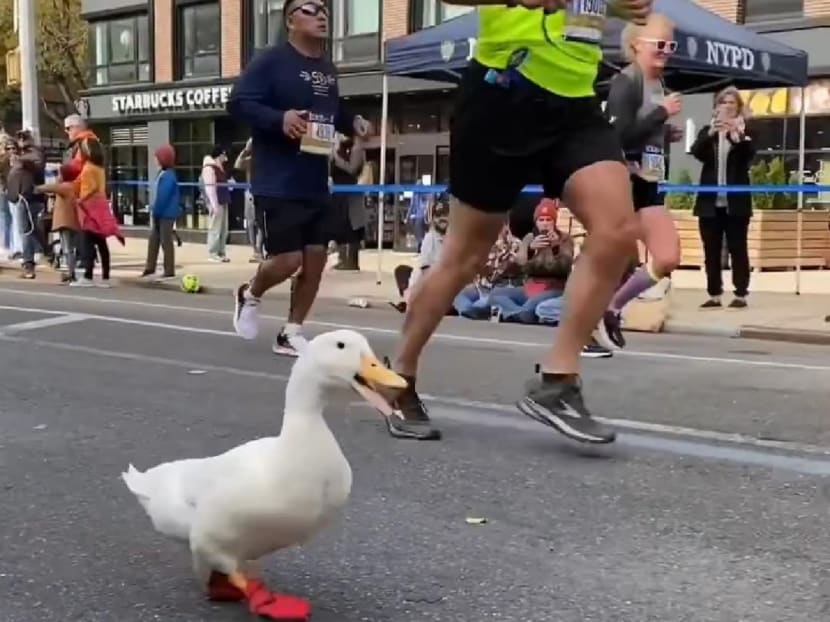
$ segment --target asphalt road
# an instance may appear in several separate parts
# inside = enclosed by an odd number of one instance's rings
[[[307,548],[278,553],[265,563],[266,577],[274,588],[308,597],[315,607],[314,622],[474,622],[486,620],[564,622],[813,622],[830,619],[830,555],[828,551],[830,487],[830,349],[803,345],[673,336],[631,336],[630,350],[609,360],[585,361],[587,400],[597,414],[616,421],[622,431],[614,447],[587,450],[516,414],[511,405],[554,331],[448,319],[425,357],[420,383],[446,436],[440,444],[393,441],[371,411],[358,405],[331,409],[328,418],[356,472],[353,497],[343,518]],[[272,356],[266,333],[257,343],[242,342],[231,333],[229,299],[140,290],[84,291],[0,283],[0,622],[102,621],[229,622],[251,619],[239,606],[209,605],[191,577],[188,551],[158,535],[117,476],[129,461],[141,469],[169,459],[209,455],[279,429],[284,385],[292,361]],[[379,354],[391,353],[400,317],[387,311],[350,309],[328,303],[317,308],[312,333],[347,324],[365,333]],[[282,315],[284,300],[267,301],[266,313]],[[466,517],[487,517],[487,525],[470,526]]]

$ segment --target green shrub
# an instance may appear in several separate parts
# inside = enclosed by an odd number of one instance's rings
[[[687,192],[669,192],[666,196],[667,207],[673,210],[692,210],[695,202],[696,194]],[[690,173],[687,169],[682,169],[669,181],[673,184],[682,185],[691,185],[694,183]]]
[[[753,185],[786,185],[793,183],[792,176],[788,175],[783,157],[775,157],[768,161],[760,160],[749,169],[750,183]],[[797,202],[797,194],[785,192],[775,193],[756,193],[752,194],[753,209],[766,210],[794,209]]]

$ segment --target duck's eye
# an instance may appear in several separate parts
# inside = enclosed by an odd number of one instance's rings
[[[345,349],[345,343],[341,341],[337,342],[337,348],[343,350],[341,349]]]

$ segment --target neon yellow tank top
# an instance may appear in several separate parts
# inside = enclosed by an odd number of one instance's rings
[[[527,56],[517,70],[530,81],[555,94],[573,98],[595,95],[594,84],[602,57],[601,42],[606,12],[606,0],[572,0],[567,9],[545,16],[541,9],[527,9],[522,7],[484,6],[478,8],[480,23],[479,36],[474,57],[479,63],[494,69],[505,69],[512,55],[521,50],[527,50]]]

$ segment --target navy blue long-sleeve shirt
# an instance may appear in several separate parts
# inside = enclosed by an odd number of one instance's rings
[[[307,110],[310,114],[310,120],[317,123],[333,125],[336,131],[349,136],[353,135],[354,117],[341,108],[337,80],[337,72],[333,63],[324,58],[306,57],[290,44],[286,43],[268,49],[258,54],[239,76],[232,90],[228,103],[228,111],[235,118],[251,127],[252,139],[252,162],[250,178],[251,188],[254,195],[297,199],[317,197],[328,193],[329,157],[300,151],[300,141],[288,138],[283,131],[283,117],[286,110]]]

